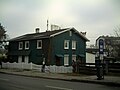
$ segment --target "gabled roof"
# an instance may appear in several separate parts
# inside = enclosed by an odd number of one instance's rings
[[[89,41],[86,37],[77,31],[76,29],[72,28],[64,28],[66,29],[62,29],[51,31],[49,31],[38,33],[26,34],[15,38],[8,40],[11,41],[19,41],[26,40],[39,39],[46,38],[50,38],[63,33],[71,30],[75,30],[73,31],[76,32],[79,36],[83,38],[84,40]]]
[[[105,39],[106,40],[120,40],[120,37],[110,36],[99,36],[96,40],[96,41],[100,39],[101,38]]]

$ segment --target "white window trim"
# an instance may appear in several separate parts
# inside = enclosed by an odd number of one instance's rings
[[[64,49],[69,49],[69,40],[64,40]],[[65,47],[65,45],[67,42],[67,47]]]
[[[37,40],[37,49],[42,49],[42,40]],[[39,42],[41,42],[41,47],[39,47]]]
[[[20,50],[24,49],[23,48],[23,42],[19,42],[19,51]],[[20,47],[20,46],[22,43],[22,47]]]
[[[65,54],[67,55],[64,55],[64,64],[65,66],[69,65],[69,59],[69,55]],[[65,57],[67,57],[68,59],[66,64]]]
[[[76,48],[76,41],[72,41],[72,49],[75,50]]]
[[[25,49],[29,49],[29,41],[25,41]],[[28,42],[28,47],[26,47],[26,46]]]

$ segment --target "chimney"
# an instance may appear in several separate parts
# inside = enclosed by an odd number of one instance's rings
[[[86,36],[86,32],[81,32],[82,35]]]
[[[51,31],[56,30],[62,29],[61,28],[61,27],[57,25],[51,25]]]
[[[41,29],[37,28],[35,29],[36,33],[39,33],[39,30]]]

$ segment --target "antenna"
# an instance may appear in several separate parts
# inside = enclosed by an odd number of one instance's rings
[[[47,32],[48,30],[48,23],[49,23],[47,18]]]

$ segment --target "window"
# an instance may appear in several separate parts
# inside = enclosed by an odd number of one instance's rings
[[[69,40],[65,40],[64,43],[64,49],[69,49]]]
[[[23,48],[23,42],[19,42],[19,50],[22,50]]]
[[[72,55],[72,61],[73,59],[76,63],[76,55]]]
[[[22,56],[18,56],[18,63],[22,63]]]
[[[64,55],[64,65],[69,65],[69,55]]]
[[[29,62],[29,56],[25,56],[24,58],[24,62],[27,63]]]
[[[72,49],[76,49],[76,41],[72,41]]]
[[[29,49],[29,41],[26,41],[25,44],[25,49]]]
[[[42,40],[37,40],[37,49],[42,49]]]
[[[69,36],[72,36],[72,31],[69,31]]]

